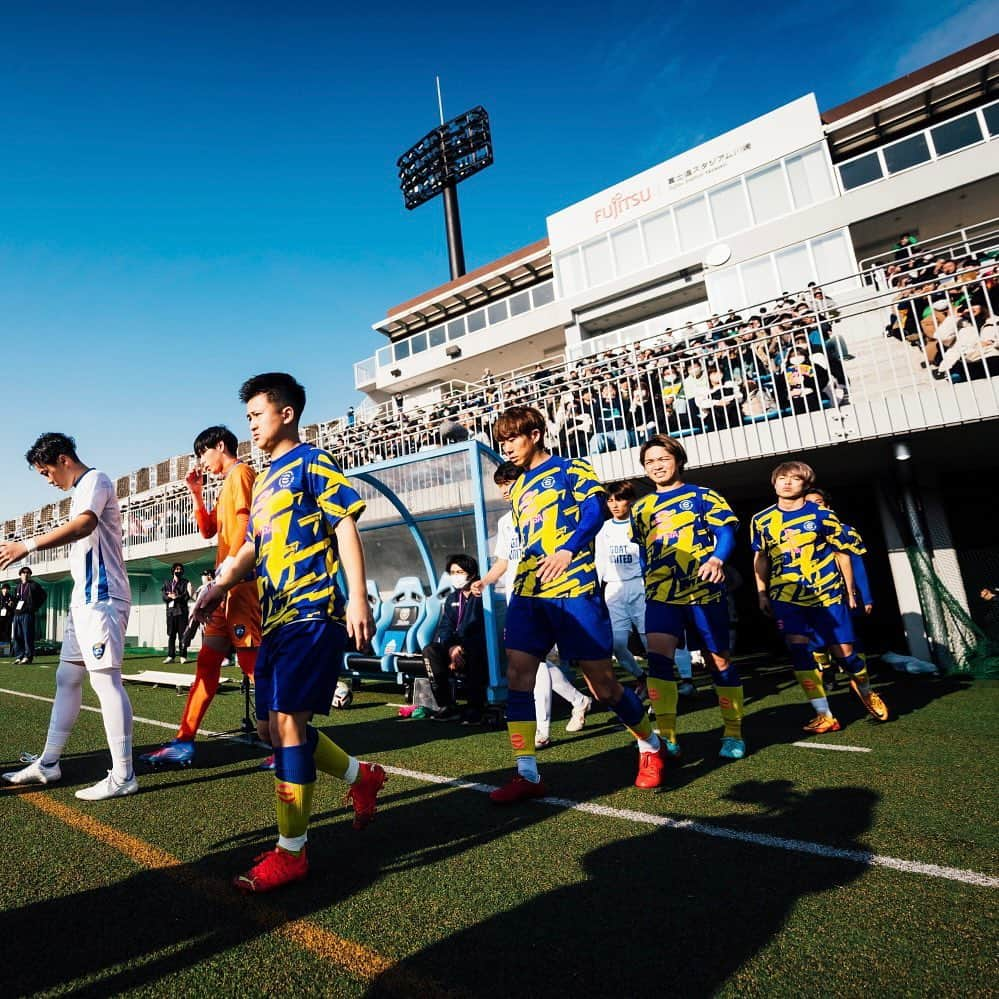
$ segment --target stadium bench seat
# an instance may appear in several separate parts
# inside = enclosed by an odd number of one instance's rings
[[[375,632],[371,642],[372,654],[353,652],[344,655],[344,668],[348,673],[369,672],[397,673],[395,657],[407,651],[407,642],[411,648],[415,642],[415,632],[425,613],[426,598],[422,582],[417,577],[402,577],[398,581],[390,596],[381,603],[380,611],[375,624]]]

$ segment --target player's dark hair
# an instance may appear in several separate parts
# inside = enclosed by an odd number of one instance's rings
[[[262,394],[271,402],[281,407],[289,407],[293,409],[297,421],[305,408],[306,394],[304,387],[291,375],[283,372],[269,372],[256,375],[246,380],[240,388],[239,397],[243,403],[247,403],[256,396]]]
[[[806,491],[811,491],[815,478],[815,473],[811,466],[803,462],[797,461],[784,462],[775,467],[771,475],[771,483],[775,484],[778,477],[785,475],[796,475],[802,478]]]
[[[523,470],[513,462],[504,462],[495,469],[493,477],[494,483],[499,486],[515,481],[523,474]]]
[[[808,489],[808,493],[820,496],[823,506],[832,509],[832,501],[831,494],[827,491],[813,485]]]
[[[175,571],[179,569],[183,571],[184,567],[183,563],[176,562],[171,566],[171,571]]]
[[[200,458],[208,449],[215,447],[221,443],[227,453],[233,457],[237,457],[238,442],[235,434],[224,425],[215,425],[207,428],[199,433],[193,442],[193,451],[196,457]]]
[[[74,461],[79,461],[74,438],[61,433],[50,432],[40,435],[25,455],[26,460],[29,465],[55,465],[63,454]]]
[[[633,485],[630,481],[626,480],[609,484],[607,488],[607,499],[623,500],[634,503],[637,497],[636,491]]]
[[[546,425],[545,419],[542,413],[534,407],[526,406],[513,406],[504,411],[497,420],[494,431],[497,441],[502,441],[523,435],[529,435],[536,430],[540,433],[541,437],[538,444],[543,445],[543,437]]]
[[[654,434],[642,446],[640,450],[640,461],[643,465],[647,452],[654,447],[661,447],[674,457],[677,465],[677,473],[683,473],[687,463],[687,454],[683,445],[673,438],[665,434]]]
[[[470,581],[476,581],[479,577],[479,567],[477,561],[472,557],[463,553],[448,555],[445,564],[449,570],[451,565],[457,565],[465,571]]]

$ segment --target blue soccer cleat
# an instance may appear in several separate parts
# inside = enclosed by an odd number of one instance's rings
[[[724,737],[721,746],[719,753],[719,757],[725,759],[736,760],[744,758],[746,751],[745,742],[741,739],[730,737]]]
[[[678,742],[670,741],[664,737],[660,737],[663,751],[663,758],[674,762],[682,759],[682,751]]]
[[[139,758],[142,762],[154,767],[172,766],[183,767],[191,766],[194,760],[195,746],[193,741],[181,741],[174,739],[158,749],[148,754],[144,754]]]

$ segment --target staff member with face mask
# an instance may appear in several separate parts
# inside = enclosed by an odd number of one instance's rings
[[[433,720],[443,721],[460,719],[463,724],[478,724],[482,719],[488,676],[484,621],[481,598],[472,592],[472,584],[479,579],[479,568],[475,559],[462,553],[448,556],[447,568],[454,589],[445,598],[440,621],[434,640],[423,649],[423,657],[439,709],[431,716]],[[464,680],[464,690],[467,706],[463,712],[458,711],[450,684],[452,675],[460,675]]]

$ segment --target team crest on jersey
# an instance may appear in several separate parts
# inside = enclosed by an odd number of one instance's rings
[[[679,504],[680,510],[688,511],[692,510],[694,506],[693,502],[689,500],[685,500]]]
[[[236,638],[241,639],[245,636],[246,632],[246,627],[241,624],[234,626],[234,634]]]
[[[816,523],[813,521],[809,521],[804,524],[804,530],[810,532],[814,532],[816,528]]]
[[[281,488],[286,488],[291,485],[294,477],[293,473],[291,471],[287,471],[280,476],[278,480],[278,486]]]
[[[95,659],[100,660],[105,653],[106,643],[97,643],[92,646],[92,653]]]
[[[555,479],[551,476],[547,476],[542,480],[541,484],[542,488],[546,489],[550,489],[554,487],[555,483]]]

